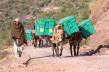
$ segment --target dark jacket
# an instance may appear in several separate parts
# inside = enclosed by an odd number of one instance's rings
[[[25,37],[25,33],[23,25],[19,22],[19,24],[17,26],[16,23],[13,23],[11,26],[11,33],[12,37],[14,40],[18,39],[18,44],[16,45],[20,46],[23,45],[26,39]]]

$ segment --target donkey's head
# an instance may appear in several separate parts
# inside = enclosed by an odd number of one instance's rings
[[[57,32],[56,30],[57,34],[56,32],[56,38],[58,38],[58,41],[62,41],[64,37],[64,30],[63,26],[59,25],[57,25]]]

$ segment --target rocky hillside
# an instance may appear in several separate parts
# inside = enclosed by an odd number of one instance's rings
[[[93,21],[95,24],[96,25],[94,25],[96,30],[96,34],[90,37],[90,42],[89,42],[91,47],[96,47],[100,45],[108,44],[109,40],[108,42],[109,38],[109,26],[108,28],[109,24],[109,0],[96,0],[95,3],[92,8],[90,17]]]

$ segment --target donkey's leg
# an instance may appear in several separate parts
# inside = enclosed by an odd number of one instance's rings
[[[43,48],[43,40],[41,40],[41,45]]]
[[[60,56],[62,56],[63,47],[61,47]]]
[[[53,43],[52,46],[53,58],[55,56],[56,50],[56,45],[57,44]]]
[[[37,41],[34,40],[34,48],[38,47],[37,46]]]
[[[63,46],[63,44],[61,44],[60,56],[62,56]]]
[[[58,56],[57,49],[56,47],[54,48],[56,56]]]
[[[78,42],[77,48],[77,52],[76,56],[80,55],[79,54],[80,44]]]
[[[52,46],[53,57],[54,57],[54,53],[55,47]]]
[[[39,47],[41,47],[41,40],[39,38]]]
[[[56,56],[59,56],[59,49],[57,43],[55,49]]]
[[[76,56],[76,45],[74,45],[74,56]]]
[[[70,44],[70,48],[71,56],[73,56],[72,51],[72,44]]]
[[[59,58],[59,49],[58,45],[56,47],[57,51],[57,55]]]

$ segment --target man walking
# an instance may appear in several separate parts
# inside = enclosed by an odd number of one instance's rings
[[[14,42],[14,52],[17,59],[21,56],[22,51],[24,47],[24,43],[26,42],[25,35],[24,27],[23,26],[20,22],[19,18],[17,18],[13,21],[15,22],[11,25],[11,32],[12,38]]]

